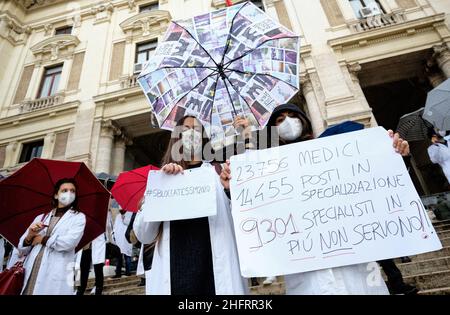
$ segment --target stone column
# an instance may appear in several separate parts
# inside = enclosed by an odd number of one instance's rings
[[[39,93],[38,89],[39,89],[41,81],[39,78],[40,78],[41,74],[41,68],[40,64],[35,64],[34,67],[32,75],[25,98],[25,100],[32,100],[39,97],[38,93]]]
[[[356,62],[355,63],[349,64],[347,66],[348,71],[350,75],[350,77],[352,81],[352,89],[354,90],[355,96],[359,99],[363,106],[369,110],[372,111],[370,105],[367,100],[360,84],[360,81],[358,75],[362,68],[360,64]],[[370,122],[370,126],[373,127],[379,126],[378,125],[374,116],[372,112],[371,112],[370,117],[371,115]]]
[[[124,55],[124,59],[123,61],[125,64],[122,76],[123,75],[129,76],[130,74],[133,75],[135,60],[134,61],[135,55],[133,55],[133,54],[135,47],[135,46],[132,40],[132,37],[127,37],[126,41]]]
[[[124,171],[126,147],[132,144],[132,143],[128,138],[127,136],[122,133],[119,137],[116,137],[116,139],[114,143],[113,155],[112,166],[112,175],[117,175]]]
[[[324,119],[323,119],[319,104],[316,97],[311,80],[308,74],[301,77],[301,92],[305,98],[313,130],[315,136],[319,136],[324,130]]]
[[[114,139],[114,136],[117,131],[117,129],[113,124],[111,120],[109,120],[102,122],[100,137],[98,145],[96,164],[96,172],[99,173],[105,172],[104,173],[110,174],[111,168],[111,162]]]
[[[42,153],[41,157],[45,159],[50,159],[52,158],[55,144],[56,135],[53,131],[52,133],[47,134],[44,139],[44,144]]]
[[[65,60],[64,63],[62,70],[61,76],[60,78],[59,85],[57,88],[57,94],[66,90],[69,82],[70,73],[72,69],[73,61],[73,56],[71,56],[71,57]]]
[[[15,166],[18,162],[19,158],[18,155],[20,151],[19,148],[20,147],[18,142],[16,141],[12,141],[14,142],[11,142],[7,145],[5,155],[5,159],[3,167],[6,168]]]
[[[437,45],[433,46],[434,54],[435,55],[433,55],[436,60],[439,67],[442,71],[444,74],[446,78],[450,78],[450,50],[446,43],[441,44],[443,45]]]

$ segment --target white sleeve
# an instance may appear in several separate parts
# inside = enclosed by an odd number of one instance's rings
[[[56,251],[60,251],[61,252],[74,250],[79,243],[84,233],[86,223],[86,219],[84,214],[78,213],[75,218],[73,224],[67,232],[66,234],[60,235],[58,233],[54,233],[47,241],[46,246],[47,247]]]
[[[436,145],[433,145],[428,148],[428,152],[431,162],[435,164],[440,164],[442,161],[442,156],[440,148]]]
[[[32,246],[23,246],[24,241],[28,234],[28,230],[30,226],[38,222],[42,219],[43,215],[41,214],[36,217],[21,237],[17,248],[20,255],[28,255],[30,252],[32,248]]]
[[[128,227],[129,223],[130,225],[131,218],[133,214],[132,213],[127,211],[124,216],[123,223],[124,225]]]
[[[155,239],[158,233],[159,228],[161,224],[164,224],[161,222],[144,222],[144,215],[142,212],[138,212],[135,219],[133,226],[133,229],[136,236],[139,241],[143,244],[151,244]]]

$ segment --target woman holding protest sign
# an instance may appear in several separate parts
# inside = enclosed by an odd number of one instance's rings
[[[374,262],[367,264],[360,264],[341,267],[301,273],[286,276],[286,288],[287,294],[300,295],[315,295],[336,294],[340,295],[359,294],[375,295],[376,294],[389,294],[380,272],[377,264]],[[311,123],[308,117],[296,106],[292,104],[285,104],[276,108],[269,121],[267,127],[267,138],[273,140],[272,133],[276,133],[280,145],[286,145],[314,139],[313,135]],[[393,144],[397,152],[403,155],[409,155],[409,144],[401,139],[390,130],[389,134],[393,139]],[[226,191],[229,191],[229,182],[231,178],[231,173],[228,161],[221,172],[221,181]],[[269,144],[269,146],[275,146],[278,144]]]
[[[194,219],[160,222],[144,222],[143,211],[139,212],[135,219],[134,230],[138,239],[144,244],[150,244],[156,240],[152,268],[149,272],[148,283],[148,293],[153,295],[157,294],[188,295],[210,295],[247,294],[246,282],[240,275],[238,257],[235,240],[229,201],[221,188],[217,175],[216,195],[217,209],[217,216]],[[169,176],[182,175],[185,169],[208,168],[214,167],[209,163],[204,161],[209,141],[204,136],[204,128],[196,118],[188,116],[181,119],[177,124],[163,161],[162,171]]]

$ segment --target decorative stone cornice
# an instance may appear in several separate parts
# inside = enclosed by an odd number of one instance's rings
[[[355,82],[359,82],[358,74],[362,69],[360,63],[356,62],[348,64],[347,63],[347,68],[353,81]]]
[[[9,41],[11,44],[16,45],[24,44],[28,38],[32,31],[32,27],[24,25],[15,19],[11,17],[6,14],[0,15],[0,37],[2,37]]]
[[[305,74],[300,76],[300,79],[301,93],[304,95],[308,94],[309,92],[313,91],[313,87],[310,75],[307,73]]]
[[[136,1],[134,0],[127,0],[128,6],[130,10],[134,10],[134,9],[136,6]]]
[[[109,137],[113,138],[122,135],[122,131],[121,130],[112,120],[108,119],[109,120],[103,120],[101,123],[101,136],[105,137]]]
[[[50,35],[53,31],[54,27],[54,25],[50,23],[46,24],[45,24],[43,28],[44,28],[44,32],[46,36]]]
[[[120,23],[120,27],[122,28],[123,32],[127,34],[128,36],[132,36],[134,32],[142,32],[142,36],[148,36],[152,30],[151,26],[158,26],[162,29],[165,29],[170,22],[172,18],[170,12],[161,10],[151,10],[153,11],[143,12],[133,16]]]
[[[363,32],[369,30],[393,25],[405,22],[406,20],[406,15],[403,10],[398,10],[395,12],[384,14],[380,14],[361,19],[355,19],[347,22],[348,26],[352,32]]]
[[[439,61],[445,59],[446,61],[450,59],[450,50],[449,46],[450,44],[442,43],[443,44],[433,46],[433,53],[434,51],[433,58],[434,58]]]
[[[31,48],[32,53],[40,60],[44,60],[48,59],[53,61],[65,57],[72,56],[74,52],[75,47],[77,47],[80,42],[76,36],[70,35],[57,35],[50,38],[44,40],[38,43]]]
[[[124,147],[128,146],[133,145],[133,142],[131,138],[127,135],[123,128],[120,128],[120,134],[115,136],[115,141],[116,145],[121,145]]]
[[[15,0],[13,1],[20,5],[23,9],[28,10],[30,10],[42,7],[56,3],[66,1],[64,0]]]
[[[32,112],[36,111],[53,107],[62,104],[64,101],[64,93],[59,93],[52,96],[47,97],[38,99],[32,100],[23,101],[20,106],[20,113],[22,114],[28,112]]]
[[[389,27],[377,28],[364,32],[357,33],[329,40],[328,43],[335,51],[341,51],[345,49],[349,49],[361,47],[365,47],[388,41],[395,39],[408,37],[420,33],[434,31],[437,25],[445,21],[445,14],[444,13],[422,18],[404,22],[404,23],[393,25]]]
[[[91,14],[95,15],[95,20],[94,24],[98,24],[104,22],[109,22],[111,19],[112,13],[114,10],[114,6],[111,1],[107,3],[103,3],[99,5],[95,6],[91,8]]]
[[[76,112],[80,104],[80,101],[74,101],[70,102],[63,102],[59,104],[43,108],[36,110],[20,112],[20,108],[16,114],[0,119],[0,130],[3,129],[11,128],[11,126],[16,126],[22,124],[22,123],[27,124],[31,122],[41,121],[52,117],[55,115],[59,115],[72,114]]]

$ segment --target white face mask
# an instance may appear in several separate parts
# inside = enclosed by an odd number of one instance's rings
[[[286,141],[292,141],[298,139],[302,133],[303,129],[302,123],[301,123],[300,119],[296,118],[286,117],[282,124],[281,123],[278,127],[278,131],[280,138]]]
[[[199,132],[193,129],[190,129],[183,132],[182,135],[183,152],[188,153],[194,154],[194,156],[197,156],[201,154],[202,150],[202,136],[201,132]]]
[[[58,200],[62,205],[67,206],[73,203],[76,197],[76,196],[74,193],[70,192],[62,192],[64,193],[60,193],[58,197]]]

